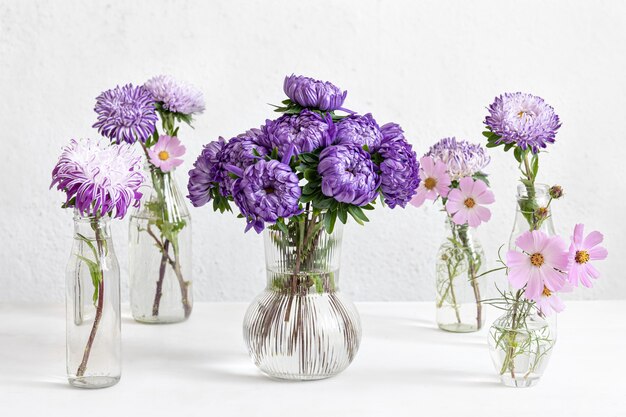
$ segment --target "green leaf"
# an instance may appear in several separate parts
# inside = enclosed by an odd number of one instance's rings
[[[347,221],[347,210],[345,205],[343,204],[342,204],[338,207],[337,214],[339,219],[344,225]]]
[[[523,152],[521,148],[517,147],[516,147],[514,151],[514,156],[518,163],[521,163],[522,161],[522,154]]]
[[[531,174],[533,179],[535,179],[537,177],[539,165],[539,159],[538,154],[533,154],[531,161]]]
[[[331,234],[334,229],[337,217],[337,211],[329,211],[325,214],[324,219],[324,227],[327,233]]]
[[[356,221],[362,224],[369,221],[368,217],[365,215],[360,207],[352,205],[348,206],[348,211]]]

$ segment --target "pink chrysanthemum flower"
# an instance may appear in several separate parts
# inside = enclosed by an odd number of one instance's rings
[[[560,236],[548,236],[543,231],[526,231],[518,237],[515,242],[516,246],[522,250],[520,252],[513,250],[508,251],[506,257],[508,269],[508,278],[512,288],[521,289],[526,285],[525,297],[534,301],[539,301],[545,287],[551,292],[559,291],[564,287],[566,280],[564,272],[568,265],[568,255],[566,244]]]
[[[447,165],[439,161],[435,162],[432,157],[425,156],[420,159],[420,164],[419,177],[421,181],[418,187],[415,195],[410,202],[414,206],[419,207],[424,203],[426,199],[435,200],[438,196],[447,197],[451,182],[449,175],[447,173]]]
[[[483,181],[474,179],[470,177],[462,177],[459,182],[459,188],[452,189],[447,196],[448,199],[445,207],[454,222],[459,225],[467,223],[472,227],[477,227],[483,222],[487,222],[491,217],[491,212],[483,205],[493,203],[495,199],[494,195]]]
[[[593,287],[590,278],[597,279],[600,275],[597,269],[589,261],[603,260],[607,257],[608,252],[604,247],[598,246],[603,240],[603,236],[599,231],[594,231],[584,237],[584,224],[577,224],[574,229],[574,233],[571,239],[571,244],[569,250],[569,261],[568,280],[572,285],[577,286],[579,282],[584,286],[588,288]]]
[[[177,137],[173,136],[161,135],[158,141],[148,152],[150,158],[150,162],[164,172],[169,172],[174,168],[182,164],[183,160],[178,158],[183,156],[186,150]]]

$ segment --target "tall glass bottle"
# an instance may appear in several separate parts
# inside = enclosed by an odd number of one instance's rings
[[[295,380],[312,380],[326,378],[337,374],[347,368],[358,352],[361,336],[361,327],[358,312],[353,304],[339,290],[339,268],[342,234],[342,225],[337,222],[332,233],[328,234],[324,229],[324,215],[307,213],[306,217],[290,220],[284,231],[274,227],[264,232],[267,278],[267,287],[249,306],[244,321],[244,338],[253,361],[265,374],[277,378]]]
[[[175,178],[174,171],[164,172],[150,164],[149,169],[152,180],[152,189],[145,194],[141,206],[131,215],[130,224],[129,260],[131,310],[135,320],[146,323],[172,323],[186,320],[191,313],[193,305],[191,270],[191,222],[188,210]]]
[[[121,375],[121,342],[120,295],[120,272],[111,237],[108,217],[82,217],[76,210],[74,218],[74,243],[66,271],[66,352],[68,380],[71,385],[83,388],[102,388],[117,384]]]
[[[456,225],[449,216],[446,223],[448,233],[446,239],[440,248],[437,256],[436,273],[436,317],[438,326],[443,330],[454,332],[473,332],[481,329],[485,320],[485,312],[481,303],[483,282],[480,275],[484,269],[485,257],[482,247],[472,235],[471,228],[467,225]]]

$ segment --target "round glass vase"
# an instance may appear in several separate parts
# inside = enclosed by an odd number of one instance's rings
[[[165,173],[150,164],[148,168],[152,184],[150,191],[144,194],[140,207],[131,214],[129,236],[129,276],[130,301],[133,318],[139,322],[153,324],[182,322],[191,315],[193,304],[191,269],[191,222],[188,210],[175,178],[174,170]]]
[[[490,328],[489,337],[489,348],[493,364],[503,384],[507,386],[520,388],[533,386],[537,383],[543,374],[548,364],[556,338],[549,323],[537,313],[535,308],[530,306],[529,302],[525,301],[520,303],[513,304],[506,313],[497,319]]]
[[[267,287],[250,305],[245,316],[243,327],[244,339],[252,359],[262,372],[271,377],[290,380],[314,380],[330,377],[343,371],[353,360],[358,350],[361,338],[361,328],[359,315],[353,303],[339,292],[339,269],[342,235],[342,225],[337,222],[331,235],[325,232],[324,225],[324,214],[307,213],[288,220],[282,227],[272,226],[264,231],[267,279]]]
[[[480,331],[485,321],[485,311],[481,302],[481,289],[484,285],[483,280],[480,276],[484,268],[485,258],[483,249],[479,242],[472,236],[472,230],[466,225],[456,225],[449,216],[445,222],[448,236],[438,251],[436,267],[436,319],[438,327],[443,330],[461,333]]]
[[[120,303],[120,272],[110,233],[110,217],[83,217],[75,211],[74,218],[74,241],[66,272],[66,360],[68,380],[71,386],[83,388],[103,388],[116,384],[121,376],[121,326]]]

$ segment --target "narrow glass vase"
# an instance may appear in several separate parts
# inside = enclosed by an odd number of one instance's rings
[[[342,236],[342,225],[337,221],[333,233],[327,234],[324,228],[324,214],[309,214],[290,219],[283,231],[274,226],[264,232],[267,276],[267,287],[250,305],[245,316],[243,328],[245,341],[254,363],[268,376],[287,380],[314,380],[330,377],[343,371],[355,357],[361,340],[361,328],[359,316],[355,306],[339,292],[339,266]]]
[[[120,272],[111,237],[108,217],[83,217],[75,211],[74,222],[74,243],[66,271],[66,357],[68,381],[73,386],[83,388],[103,388],[116,384],[121,376],[121,330],[120,307]]]
[[[485,256],[481,244],[472,236],[471,229],[466,225],[456,225],[449,216],[446,221],[448,236],[440,248],[437,256],[436,271],[436,318],[438,327],[443,330],[461,333],[479,331],[485,323],[485,311],[481,302],[483,279],[479,277],[483,270]]]
[[[551,327],[545,319],[538,314],[528,301],[521,301],[514,304],[516,308],[509,308],[507,312],[495,321],[490,329],[489,338],[489,345],[492,360],[503,384],[507,386],[520,388],[533,386],[538,382],[547,367],[555,342],[555,338]]]
[[[174,171],[164,172],[150,164],[148,169],[152,182],[152,188],[145,196],[140,207],[130,217],[129,245],[130,301],[133,318],[139,322],[155,324],[162,323],[173,323],[186,320],[191,314],[193,303],[191,271],[191,222],[188,210],[175,179]]]

